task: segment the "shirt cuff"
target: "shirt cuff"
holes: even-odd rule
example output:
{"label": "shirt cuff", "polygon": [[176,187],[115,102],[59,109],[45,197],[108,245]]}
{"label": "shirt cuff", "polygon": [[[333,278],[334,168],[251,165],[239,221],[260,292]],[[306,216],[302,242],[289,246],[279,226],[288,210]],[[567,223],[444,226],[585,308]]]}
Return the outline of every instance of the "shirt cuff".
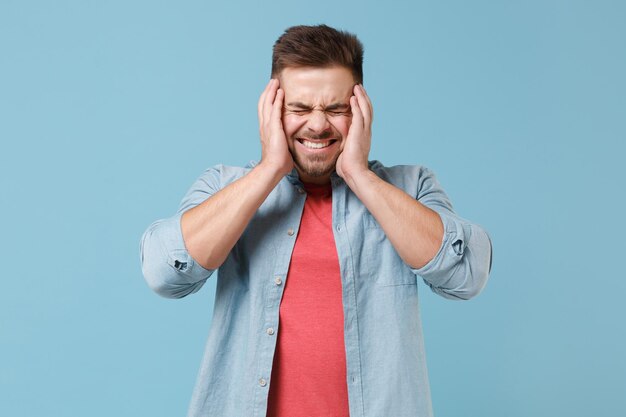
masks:
{"label": "shirt cuff", "polygon": [[441,218],[444,228],[444,233],[441,245],[437,253],[427,264],[420,268],[411,268],[412,272],[420,276],[429,283],[434,286],[447,286],[450,275],[449,272],[462,258],[466,248],[466,243],[471,239],[471,226],[465,224],[457,217],[453,217],[444,213],[437,212]]}
{"label": "shirt cuff", "polygon": [[150,225],[142,237],[141,245],[142,265],[144,276],[149,285],[158,293],[166,297],[179,298],[199,290],[206,280],[215,271],[206,269],[194,260],[185,246],[182,234],[181,225],[182,212],[170,218],[159,220]]}

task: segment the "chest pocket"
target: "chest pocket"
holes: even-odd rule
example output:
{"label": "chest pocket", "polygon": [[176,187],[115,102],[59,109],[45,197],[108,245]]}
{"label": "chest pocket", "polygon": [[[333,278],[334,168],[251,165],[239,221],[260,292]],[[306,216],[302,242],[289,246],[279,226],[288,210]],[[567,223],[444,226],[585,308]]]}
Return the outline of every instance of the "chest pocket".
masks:
{"label": "chest pocket", "polygon": [[417,277],[404,262],[400,257],[380,226],[368,212],[364,217],[363,221],[364,225],[362,246],[361,261],[362,272],[367,275],[368,280],[382,286],[411,285],[417,285]]}
{"label": "chest pocket", "polygon": [[364,229],[373,229],[380,228],[379,224],[373,216],[367,211],[366,210],[362,217],[362,220]]}

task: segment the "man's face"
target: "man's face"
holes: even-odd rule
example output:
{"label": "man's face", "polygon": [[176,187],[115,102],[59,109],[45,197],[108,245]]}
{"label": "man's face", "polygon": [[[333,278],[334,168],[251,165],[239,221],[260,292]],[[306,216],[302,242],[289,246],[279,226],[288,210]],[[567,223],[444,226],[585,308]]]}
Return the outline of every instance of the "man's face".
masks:
{"label": "man's face", "polygon": [[282,123],[294,162],[302,181],[314,183],[327,183],[343,148],[352,119],[350,101],[355,81],[350,71],[344,67],[317,68],[311,67],[302,68],[285,68],[279,76],[280,86],[285,93]]}

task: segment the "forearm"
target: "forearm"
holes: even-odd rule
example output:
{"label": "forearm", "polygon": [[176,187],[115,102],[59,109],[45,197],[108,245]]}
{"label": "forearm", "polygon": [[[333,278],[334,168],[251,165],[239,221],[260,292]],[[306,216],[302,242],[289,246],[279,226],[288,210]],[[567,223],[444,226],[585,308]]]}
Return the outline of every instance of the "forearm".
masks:
{"label": "forearm", "polygon": [[378,222],[399,255],[410,267],[417,269],[425,265],[434,258],[441,246],[444,230],[440,216],[434,211],[417,201],[402,190],[380,179],[376,174],[369,170],[364,170],[348,177],[345,181]]}
{"label": "forearm", "polygon": [[185,246],[194,260],[207,269],[217,269],[224,261],[252,218],[259,207],[278,183],[283,175],[276,170],[263,164],[259,164],[243,177],[230,184],[210,197],[201,204],[185,212],[181,219],[181,227]]}

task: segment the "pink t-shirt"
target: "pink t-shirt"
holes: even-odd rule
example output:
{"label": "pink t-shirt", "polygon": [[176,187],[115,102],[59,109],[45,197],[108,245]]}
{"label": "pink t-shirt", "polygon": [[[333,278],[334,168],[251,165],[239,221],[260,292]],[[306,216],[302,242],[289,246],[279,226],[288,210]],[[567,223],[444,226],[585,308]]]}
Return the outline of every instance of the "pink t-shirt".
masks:
{"label": "pink t-shirt", "polygon": [[281,304],[278,336],[270,385],[267,417],[349,417],[347,388],[342,292],[339,264],[332,228],[332,194],[331,185],[321,185],[305,184],[307,196],[299,230],[291,260]]}

